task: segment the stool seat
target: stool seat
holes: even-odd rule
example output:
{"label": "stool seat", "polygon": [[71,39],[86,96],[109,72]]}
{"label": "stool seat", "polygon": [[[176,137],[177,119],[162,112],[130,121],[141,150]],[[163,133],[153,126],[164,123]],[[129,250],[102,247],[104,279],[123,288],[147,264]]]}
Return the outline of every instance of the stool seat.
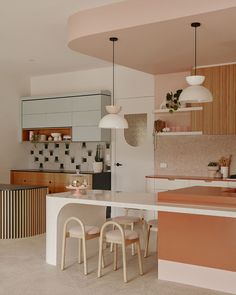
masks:
{"label": "stool seat", "polygon": [[[107,241],[112,242],[122,242],[122,237],[121,232],[118,228],[117,230],[113,230],[106,232],[105,236]],[[137,232],[136,231],[128,230],[124,230],[125,239],[128,240],[133,240],[138,239],[139,236]]]}
{"label": "stool seat", "polygon": [[130,216],[118,216],[111,219],[114,220],[112,221],[125,225],[123,224],[128,224],[140,222],[141,218],[140,220],[140,217]]}
{"label": "stool seat", "polygon": [[[78,237],[82,237],[83,235],[82,229],[81,226],[75,226],[71,227],[68,231],[70,235],[71,236]],[[101,231],[100,230],[98,227],[94,226],[85,225],[84,227],[85,231],[85,234],[92,235],[97,234]]]}

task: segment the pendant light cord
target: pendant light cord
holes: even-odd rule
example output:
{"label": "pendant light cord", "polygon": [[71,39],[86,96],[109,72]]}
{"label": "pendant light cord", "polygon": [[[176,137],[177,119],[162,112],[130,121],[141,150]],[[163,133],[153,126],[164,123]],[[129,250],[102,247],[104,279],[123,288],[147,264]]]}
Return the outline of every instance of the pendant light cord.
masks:
{"label": "pendant light cord", "polygon": [[191,27],[195,28],[194,29],[194,65],[195,63],[194,68],[194,74],[196,77],[197,69],[197,28],[200,27],[201,24],[198,22],[193,22],[192,24],[191,22]]}
{"label": "pendant light cord", "polygon": [[196,71],[197,73],[196,69],[197,61],[197,29],[195,26],[194,30],[195,28],[195,32],[194,37],[195,35],[194,40],[194,54],[195,58],[194,63],[195,61],[195,67],[194,74],[196,77]]}
{"label": "pendant light cord", "polygon": [[114,105],[114,75],[115,77],[114,65],[115,59],[114,61],[115,55],[115,40],[111,41],[113,42],[113,90],[112,101],[112,105]]}

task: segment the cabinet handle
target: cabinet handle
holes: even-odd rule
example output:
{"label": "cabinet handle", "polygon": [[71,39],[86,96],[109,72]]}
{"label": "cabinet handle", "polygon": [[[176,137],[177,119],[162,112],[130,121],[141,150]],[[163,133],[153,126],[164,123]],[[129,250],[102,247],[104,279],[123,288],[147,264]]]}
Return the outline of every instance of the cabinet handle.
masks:
{"label": "cabinet handle", "polygon": [[53,182],[49,181],[49,185],[50,184]]}

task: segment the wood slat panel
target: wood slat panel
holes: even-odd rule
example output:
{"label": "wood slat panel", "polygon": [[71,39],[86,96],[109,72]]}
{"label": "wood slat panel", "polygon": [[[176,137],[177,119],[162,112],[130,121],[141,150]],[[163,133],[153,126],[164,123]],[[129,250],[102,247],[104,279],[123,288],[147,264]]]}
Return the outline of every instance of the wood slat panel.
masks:
{"label": "wood slat panel", "polygon": [[191,126],[193,131],[197,131],[202,130],[204,134],[227,135],[225,134],[236,134],[236,116],[235,112],[236,104],[236,64],[231,64],[233,65],[228,65],[204,68],[198,69],[198,74],[206,77],[204,84],[213,94],[213,103],[200,104],[204,107],[202,112],[191,112]]}

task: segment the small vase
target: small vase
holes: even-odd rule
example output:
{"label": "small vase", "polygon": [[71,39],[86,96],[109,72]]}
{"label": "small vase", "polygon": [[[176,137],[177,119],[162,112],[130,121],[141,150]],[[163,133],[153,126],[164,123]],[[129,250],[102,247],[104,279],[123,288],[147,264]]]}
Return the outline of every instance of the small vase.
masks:
{"label": "small vase", "polygon": [[103,162],[93,162],[93,171],[96,173],[101,173],[103,169]]}
{"label": "small vase", "polygon": [[221,166],[221,171],[223,179],[224,178],[228,178],[229,174],[229,167],[227,166]]}

